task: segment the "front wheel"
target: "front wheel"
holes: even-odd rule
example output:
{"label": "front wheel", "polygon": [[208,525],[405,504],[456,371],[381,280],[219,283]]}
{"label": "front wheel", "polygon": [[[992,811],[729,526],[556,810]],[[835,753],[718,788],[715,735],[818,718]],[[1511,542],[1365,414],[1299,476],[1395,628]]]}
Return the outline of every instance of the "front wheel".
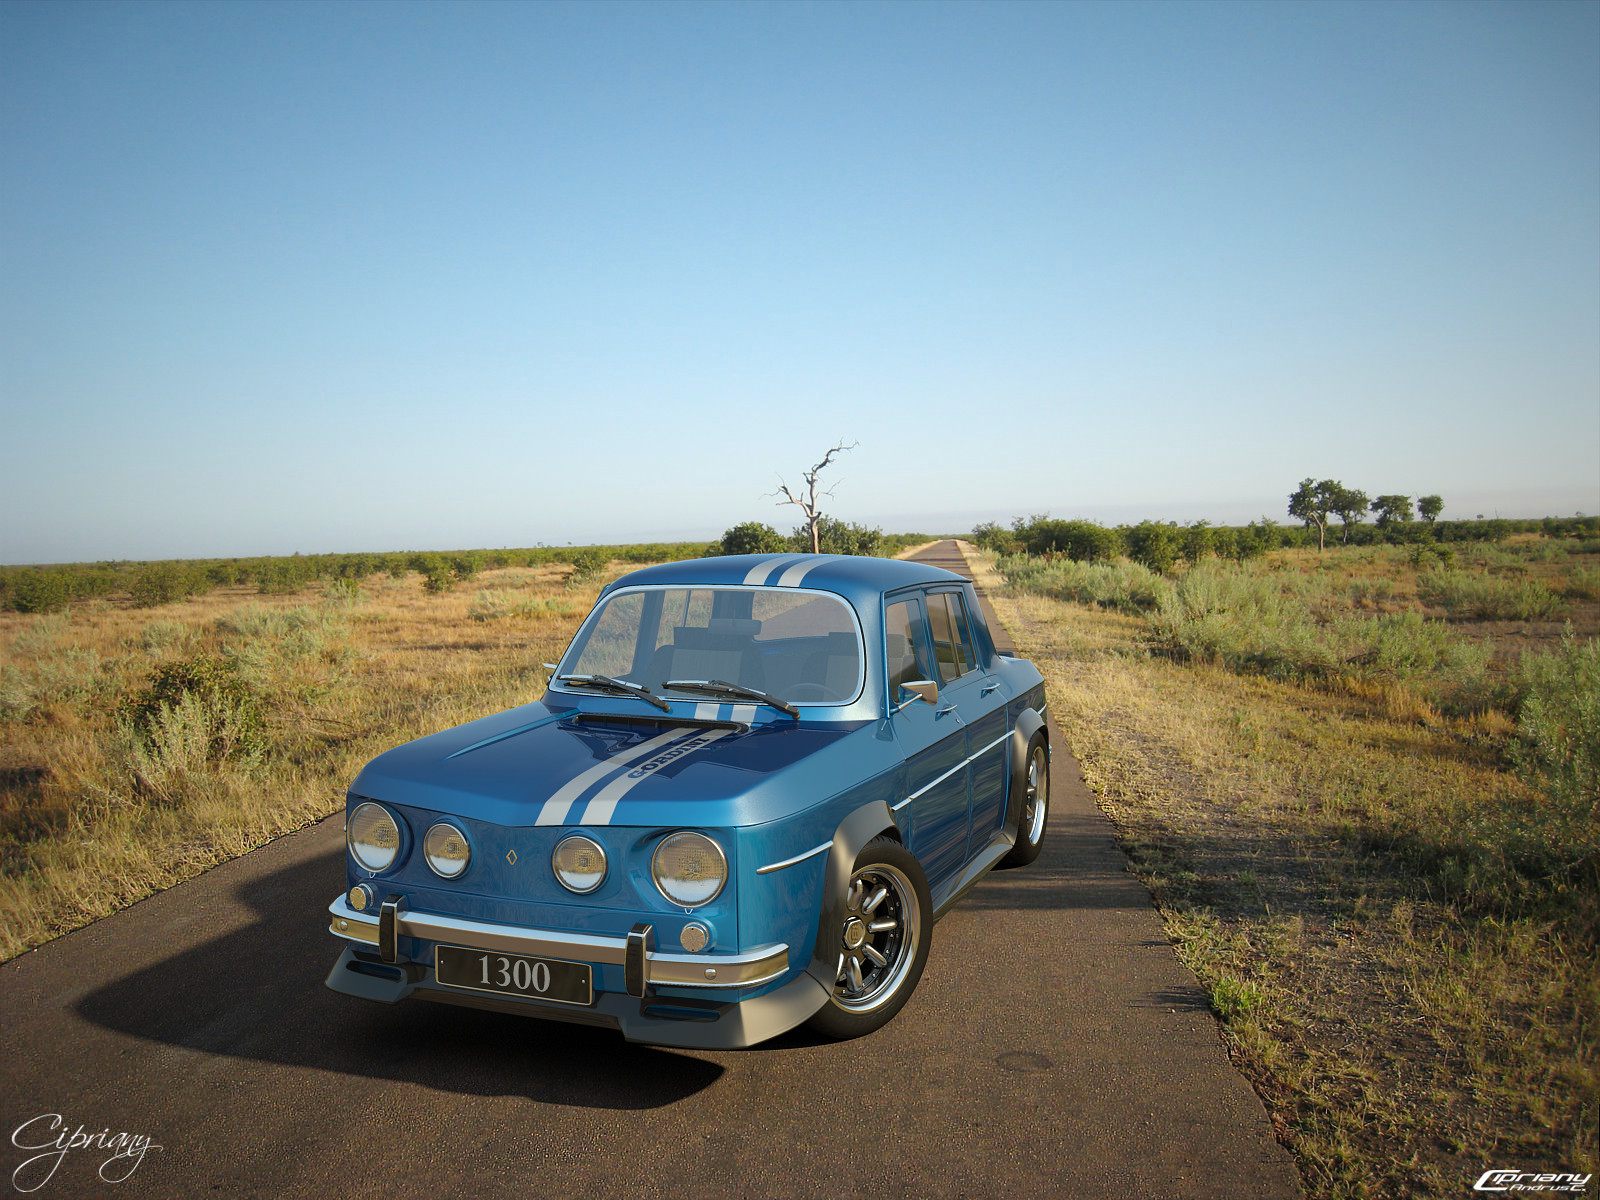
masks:
{"label": "front wheel", "polygon": [[897,841],[882,837],[871,840],[858,856],[848,887],[842,921],[835,932],[837,956],[836,981],[829,1001],[809,1022],[811,1028],[827,1037],[845,1039],[863,1036],[885,1026],[908,1001],[922,974],[931,945],[932,909],[926,878],[916,858]]}
{"label": "front wheel", "polygon": [[1024,866],[1033,862],[1040,853],[1048,816],[1050,777],[1048,749],[1041,731],[1030,741],[1022,783],[1024,795],[1014,846],[1000,864],[1004,867]]}

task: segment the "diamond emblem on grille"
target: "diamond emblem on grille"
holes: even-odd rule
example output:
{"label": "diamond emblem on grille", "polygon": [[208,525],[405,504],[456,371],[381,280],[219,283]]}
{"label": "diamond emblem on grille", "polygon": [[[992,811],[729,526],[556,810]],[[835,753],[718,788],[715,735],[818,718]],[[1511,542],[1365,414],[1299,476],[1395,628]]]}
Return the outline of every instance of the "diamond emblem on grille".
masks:
{"label": "diamond emblem on grille", "polygon": [[509,864],[514,865],[517,859],[517,856],[514,849],[512,849],[507,851],[506,859]]}

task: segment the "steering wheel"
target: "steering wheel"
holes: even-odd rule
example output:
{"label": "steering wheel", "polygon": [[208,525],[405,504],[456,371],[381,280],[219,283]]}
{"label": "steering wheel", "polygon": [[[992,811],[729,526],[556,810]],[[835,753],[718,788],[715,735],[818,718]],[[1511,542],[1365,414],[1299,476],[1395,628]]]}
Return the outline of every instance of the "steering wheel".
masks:
{"label": "steering wheel", "polygon": [[786,690],[783,699],[790,701],[805,700],[816,700],[839,703],[846,702],[848,698],[823,684],[812,682],[803,682]]}

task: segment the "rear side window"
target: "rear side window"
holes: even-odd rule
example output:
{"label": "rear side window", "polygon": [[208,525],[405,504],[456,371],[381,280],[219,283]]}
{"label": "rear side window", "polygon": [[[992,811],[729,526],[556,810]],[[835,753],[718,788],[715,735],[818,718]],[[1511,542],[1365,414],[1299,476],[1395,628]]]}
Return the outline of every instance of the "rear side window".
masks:
{"label": "rear side window", "polygon": [[942,683],[948,683],[974,668],[975,662],[965,610],[958,593],[935,593],[927,596],[929,628]]}
{"label": "rear side window", "polygon": [[932,676],[925,661],[922,641],[918,632],[918,613],[915,599],[889,604],[886,609],[886,660],[889,676],[889,700],[891,704],[898,703],[900,686],[913,681],[930,680]]}

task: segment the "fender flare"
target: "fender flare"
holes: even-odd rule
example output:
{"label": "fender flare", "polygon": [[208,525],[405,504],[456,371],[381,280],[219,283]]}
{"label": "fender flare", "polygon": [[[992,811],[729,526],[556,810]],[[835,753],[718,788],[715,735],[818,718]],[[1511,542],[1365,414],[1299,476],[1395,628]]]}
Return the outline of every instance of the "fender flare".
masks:
{"label": "fender flare", "polygon": [[1020,819],[1025,795],[1028,747],[1036,734],[1042,732],[1048,763],[1051,751],[1048,724],[1035,709],[1026,708],[1019,715],[1008,742],[1008,754],[1010,761],[1007,813],[1003,829],[1015,830]]}
{"label": "fender flare", "polygon": [[880,799],[856,809],[839,824],[828,853],[816,935],[811,959],[805,970],[831,995],[837,981],[837,932],[843,925],[848,883],[861,850],[874,838],[887,831],[893,831],[899,838],[900,832],[888,804]]}

